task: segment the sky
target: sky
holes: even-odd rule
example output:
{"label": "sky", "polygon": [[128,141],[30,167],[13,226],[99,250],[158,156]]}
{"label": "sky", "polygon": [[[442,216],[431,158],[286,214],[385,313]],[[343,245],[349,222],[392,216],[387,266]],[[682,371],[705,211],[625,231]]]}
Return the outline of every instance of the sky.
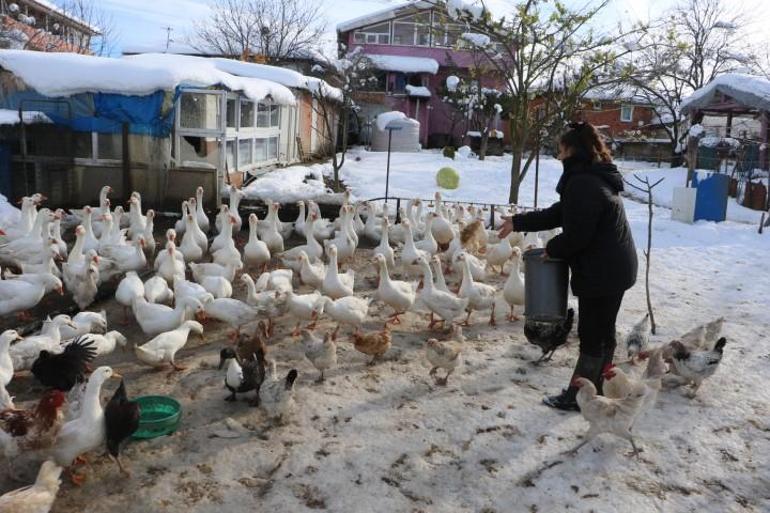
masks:
{"label": "sky", "polygon": [[[195,21],[204,21],[210,15],[209,6],[212,0],[98,0],[97,5],[112,17],[117,33],[113,54],[119,55],[122,50],[164,48],[168,32],[166,27],[171,27],[171,38],[175,44],[184,44],[191,33]],[[596,22],[599,27],[614,27],[618,22],[645,21],[672,6],[677,0],[612,0]],[[327,45],[335,40],[335,27],[337,23],[351,19],[394,5],[403,4],[404,0],[317,0],[323,1],[327,30]],[[752,19],[766,19],[770,11],[768,0],[724,0],[730,5],[735,4],[736,9],[742,6],[752,14]],[[485,0],[494,11],[506,12],[516,0]],[[565,0],[567,5],[575,8],[584,6],[589,0]],[[760,27],[754,27],[755,38],[765,40],[766,36]]]}

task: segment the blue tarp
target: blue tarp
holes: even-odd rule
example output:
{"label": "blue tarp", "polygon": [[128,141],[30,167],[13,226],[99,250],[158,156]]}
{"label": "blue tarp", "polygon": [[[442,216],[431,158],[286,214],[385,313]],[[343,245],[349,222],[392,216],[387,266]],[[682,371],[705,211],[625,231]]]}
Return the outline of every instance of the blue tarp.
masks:
{"label": "blue tarp", "polygon": [[171,131],[174,121],[174,108],[169,108],[167,113],[163,111],[166,92],[160,91],[144,96],[136,96],[102,93],[86,93],[64,98],[49,98],[32,91],[20,91],[0,98],[0,108],[18,110],[20,106],[25,110],[43,111],[55,124],[68,126],[73,130],[82,132],[121,133],[123,124],[128,123],[130,133],[160,137],[166,137]]}

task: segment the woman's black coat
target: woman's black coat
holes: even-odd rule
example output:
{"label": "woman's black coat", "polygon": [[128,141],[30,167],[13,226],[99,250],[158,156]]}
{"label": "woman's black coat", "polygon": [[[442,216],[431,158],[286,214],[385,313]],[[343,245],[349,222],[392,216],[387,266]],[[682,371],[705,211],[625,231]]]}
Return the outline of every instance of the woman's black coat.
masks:
{"label": "woman's black coat", "polygon": [[632,287],[636,281],[638,264],[635,245],[619,193],[624,190],[622,177],[613,163],[592,163],[573,158],[563,160],[564,171],[556,190],[560,195],[560,201],[543,210],[513,216],[513,230],[520,232],[539,231],[562,227],[563,231],[549,242],[545,249],[550,257],[567,260],[572,272],[572,289],[575,296],[596,297],[618,294]]}

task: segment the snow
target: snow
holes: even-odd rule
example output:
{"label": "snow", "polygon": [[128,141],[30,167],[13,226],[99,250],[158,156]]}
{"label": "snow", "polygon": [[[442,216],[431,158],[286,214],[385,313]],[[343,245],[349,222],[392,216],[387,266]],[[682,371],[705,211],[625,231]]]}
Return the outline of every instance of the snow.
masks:
{"label": "snow", "polygon": [[682,100],[679,110],[684,114],[688,114],[690,110],[702,107],[712,101],[718,92],[732,97],[742,104],[754,108],[762,110],[770,109],[770,80],[765,78],[741,73],[727,73],[719,76],[705,86],[697,90],[690,96]]}
{"label": "snow", "polygon": [[392,122],[405,122],[410,119],[402,112],[398,111],[391,111],[379,114],[376,119],[376,124],[379,130],[383,131]]}
{"label": "snow", "polygon": [[460,38],[470,43],[474,46],[479,47],[485,47],[490,45],[490,37],[484,34],[468,32],[461,34]]}
{"label": "snow", "polygon": [[414,57],[390,55],[370,54],[365,54],[375,68],[386,71],[409,73],[430,73],[435,75],[438,71],[439,64],[435,59],[423,57]]}
{"label": "snow", "polygon": [[0,50],[0,67],[7,69],[23,80],[28,86],[48,97],[65,97],[82,93],[112,93],[130,95],[147,95],[159,90],[173,90],[177,87],[207,87],[221,85],[235,91],[242,91],[244,95],[256,102],[269,96],[278,104],[294,105],[295,101],[293,93],[285,86],[269,80],[236,76],[218,69],[215,61],[199,57],[164,54],[145,54],[126,57],[119,59],[64,53],[51,53],[9,50]]}
{"label": "snow", "polygon": [[8,202],[7,198],[4,195],[0,194],[0,229],[8,227],[18,222],[21,216],[21,211],[17,208]]}
{"label": "snow", "polygon": [[332,191],[325,186],[323,179],[323,174],[331,174],[332,169],[330,164],[316,164],[308,166],[293,166],[275,170],[260,176],[242,190],[247,198],[263,200],[270,199],[277,202],[288,203],[303,200],[314,200],[326,197]]}
{"label": "snow", "polygon": [[[400,2],[395,6],[372,11],[360,16],[345,21],[337,24],[336,28],[338,32],[347,32],[358,28],[375,24],[388,20],[399,14],[403,8],[416,8],[421,9],[434,7],[435,1],[421,1],[404,3]],[[346,5],[345,10],[350,6]],[[360,0],[354,4],[360,3]]]}
{"label": "snow", "polygon": [[689,136],[697,138],[704,134],[705,130],[702,125],[698,124],[695,124],[689,128]]}
{"label": "snow", "polygon": [[714,148],[721,144],[725,144],[729,146],[734,149],[738,148],[741,143],[737,139],[714,136],[707,136],[709,137],[704,137],[699,140],[698,145],[702,147]]}
{"label": "snow", "polygon": [[255,63],[245,62],[222,58],[215,58],[216,67],[224,72],[243,77],[255,78],[275,82],[290,88],[301,89],[316,93],[320,86],[324,88],[324,94],[327,98],[331,95],[340,100],[343,94],[336,88],[331,87],[323,80],[313,77],[309,77],[291,69]]}
{"label": "snow", "polygon": [[427,87],[423,86],[418,86],[406,85],[406,90],[409,96],[418,97],[423,97],[427,98],[431,97],[431,92]]}
{"label": "snow", "polygon": [[452,92],[456,91],[457,88],[459,84],[460,80],[457,76],[453,75],[451,75],[447,77],[446,82],[446,86],[448,90]]}
{"label": "snow", "polygon": [[[489,137],[492,138],[503,139],[503,136],[504,137],[502,132],[498,130],[492,130],[494,131],[490,131]],[[481,132],[477,131],[469,131],[465,134],[469,137],[481,138]]]}
{"label": "snow", "polygon": [[[23,111],[23,121],[25,124],[40,123],[50,123],[52,122],[48,116],[41,112],[37,111]],[[20,123],[19,111],[10,109],[0,109],[0,125],[15,125]]]}
{"label": "snow", "polygon": [[447,9],[449,16],[455,19],[469,15],[473,19],[480,19],[484,10],[480,0],[475,0],[471,2],[464,0],[447,0]]}

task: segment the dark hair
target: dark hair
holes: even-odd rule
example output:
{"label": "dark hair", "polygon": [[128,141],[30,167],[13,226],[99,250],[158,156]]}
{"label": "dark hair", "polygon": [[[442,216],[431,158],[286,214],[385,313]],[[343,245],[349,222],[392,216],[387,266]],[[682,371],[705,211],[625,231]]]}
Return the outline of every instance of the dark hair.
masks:
{"label": "dark hair", "polygon": [[591,162],[611,162],[611,154],[595,127],[589,123],[581,122],[573,122],[568,125],[568,130],[560,137],[560,144],[572,150],[572,156],[585,159]]}

